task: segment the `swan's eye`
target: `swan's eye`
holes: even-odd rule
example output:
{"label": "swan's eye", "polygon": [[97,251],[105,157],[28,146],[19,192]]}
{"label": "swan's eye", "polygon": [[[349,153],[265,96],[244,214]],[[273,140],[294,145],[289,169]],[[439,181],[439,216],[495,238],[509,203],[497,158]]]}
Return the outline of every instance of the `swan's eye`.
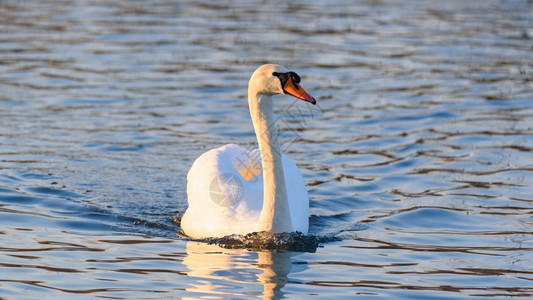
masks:
{"label": "swan's eye", "polygon": [[281,82],[282,88],[285,92],[286,86],[286,84],[290,83],[292,84],[294,89],[299,90],[300,88],[298,84],[301,80],[301,79],[298,74],[294,72],[290,72],[284,73],[273,72],[272,75],[279,78],[280,82]]}
{"label": "swan's eye", "polygon": [[300,79],[299,75],[294,72],[289,72],[289,74],[294,82],[299,83],[301,82],[301,77]]}
{"label": "swan's eye", "polygon": [[301,82],[301,78],[300,77],[297,73],[293,72],[282,73],[274,72],[273,71],[272,75],[279,78],[284,86],[285,83],[289,78],[296,83],[300,83]]}

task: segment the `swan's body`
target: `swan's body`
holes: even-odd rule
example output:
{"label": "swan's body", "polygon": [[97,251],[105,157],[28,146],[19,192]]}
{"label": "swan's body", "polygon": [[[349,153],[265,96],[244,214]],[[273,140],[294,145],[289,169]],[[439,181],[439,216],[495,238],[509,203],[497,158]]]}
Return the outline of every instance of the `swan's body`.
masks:
{"label": "swan's body", "polygon": [[182,219],[181,226],[185,233],[194,238],[218,237],[234,234],[243,234],[261,231],[277,233],[299,231],[306,234],[308,230],[308,219],[309,199],[303,178],[297,166],[286,156],[280,152],[272,106],[272,94],[288,94],[314,104],[315,100],[299,85],[300,79],[298,75],[278,65],[263,65],[254,72],[249,82],[248,95],[249,108],[258,142],[260,148],[253,151],[231,144],[206,152],[195,161],[188,174],[187,192],[189,206]]}

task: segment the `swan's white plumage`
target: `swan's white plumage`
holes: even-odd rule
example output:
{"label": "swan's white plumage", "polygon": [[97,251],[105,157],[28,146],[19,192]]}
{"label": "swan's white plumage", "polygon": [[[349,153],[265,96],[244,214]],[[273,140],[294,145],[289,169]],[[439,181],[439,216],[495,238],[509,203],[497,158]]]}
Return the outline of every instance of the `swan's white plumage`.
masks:
{"label": "swan's white plumage", "polygon": [[[296,93],[295,97],[315,104],[315,100],[298,85],[299,79],[292,81],[284,78],[285,84],[278,76],[280,72],[289,74],[287,69],[278,65],[263,65],[254,72],[249,82],[248,97],[250,112],[260,149],[251,151],[233,144],[228,145],[206,152],[195,161],[187,176],[187,192],[189,205],[181,221],[182,228],[187,235],[195,238],[220,237],[232,234],[243,234],[265,230],[278,233],[290,231],[299,231],[307,235],[309,202],[307,191],[302,175],[294,162],[280,152],[272,109],[272,95],[286,93],[284,86]],[[247,169],[258,169],[258,174],[251,178],[244,178]]]}
{"label": "swan's white plumage", "polygon": [[[187,176],[187,191],[189,202],[189,206],[181,222],[182,228],[189,236],[197,238],[218,237],[234,234],[244,234],[259,231],[258,222],[263,203],[263,178],[261,173],[252,178],[248,183],[237,170],[243,167],[240,161],[248,160],[249,156],[256,157],[258,149],[251,151],[234,144],[229,144],[222,147],[208,151],[199,157],[194,163]],[[308,232],[308,216],[309,202],[308,195],[304,180],[300,171],[294,162],[288,157],[282,154],[283,164],[292,222],[294,230],[306,233]],[[232,174],[243,183],[243,192],[242,197],[236,206],[219,206],[213,201],[210,192],[212,182],[211,178],[215,178],[221,174]],[[231,193],[230,187],[223,192]],[[233,198],[232,194],[225,194],[229,198]],[[251,162],[261,162],[256,159]]]}

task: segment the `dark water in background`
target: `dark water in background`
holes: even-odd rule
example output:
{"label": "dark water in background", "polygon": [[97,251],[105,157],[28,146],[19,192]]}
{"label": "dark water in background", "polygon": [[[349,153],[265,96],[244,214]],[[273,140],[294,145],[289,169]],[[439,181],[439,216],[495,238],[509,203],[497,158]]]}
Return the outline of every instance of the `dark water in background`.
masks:
{"label": "dark water in background", "polygon": [[[260,297],[318,298],[449,299],[454,298],[533,297],[533,5],[532,1],[356,1],[287,1],[276,3],[253,1],[202,2],[203,1],[136,1],[1,1],[0,8],[0,298],[18,299],[44,297],[158,298],[203,297],[239,298]],[[207,150],[231,142],[246,146],[256,141],[247,110],[246,91],[248,78],[257,66],[269,62],[282,64],[300,73],[305,88],[320,101],[314,109],[283,96],[276,99],[285,152],[299,165],[307,183],[311,201],[311,232],[318,235],[334,233],[344,240],[326,244],[315,253],[276,253],[229,250],[179,239],[169,218],[186,207],[186,174],[194,159]]]}

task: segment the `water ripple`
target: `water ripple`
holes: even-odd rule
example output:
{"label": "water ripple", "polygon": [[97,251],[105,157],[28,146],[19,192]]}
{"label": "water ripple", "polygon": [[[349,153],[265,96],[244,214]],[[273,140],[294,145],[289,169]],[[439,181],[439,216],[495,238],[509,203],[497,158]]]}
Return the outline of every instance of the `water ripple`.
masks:
{"label": "water ripple", "polygon": [[[438,4],[415,1],[294,1],[279,3],[233,0],[222,3],[156,0],[149,3],[65,1],[5,1],[0,8],[0,90],[0,213],[1,269],[2,298],[48,297],[157,298],[171,297],[288,298],[310,296],[349,298],[356,295],[396,299],[445,299],[503,297],[531,297],[533,184],[532,27],[530,1],[450,1]],[[222,248],[176,237],[177,228],[171,219],[186,207],[186,174],[195,158],[207,150],[230,142],[250,146],[256,143],[246,103],[246,86],[251,72],[260,64],[270,62],[282,63],[300,73],[307,89],[319,100],[313,110],[286,97],[276,98],[276,112],[280,118],[280,138],[288,139],[282,150],[300,166],[311,196],[310,230],[315,236],[335,235],[343,239],[326,243],[313,253],[276,253]]]}

